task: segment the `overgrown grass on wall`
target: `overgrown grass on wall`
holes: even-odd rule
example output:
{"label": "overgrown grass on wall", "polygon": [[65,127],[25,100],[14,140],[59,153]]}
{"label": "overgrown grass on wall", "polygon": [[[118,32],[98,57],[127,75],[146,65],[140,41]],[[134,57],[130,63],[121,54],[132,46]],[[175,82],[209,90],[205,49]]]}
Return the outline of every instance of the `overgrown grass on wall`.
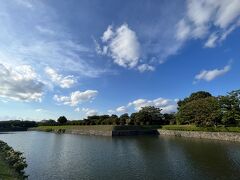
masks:
{"label": "overgrown grass on wall", "polygon": [[162,129],[168,130],[172,130],[187,131],[197,131],[214,132],[236,132],[240,133],[240,127],[226,127],[222,126],[212,127],[198,127],[194,125],[166,125],[162,126]]}

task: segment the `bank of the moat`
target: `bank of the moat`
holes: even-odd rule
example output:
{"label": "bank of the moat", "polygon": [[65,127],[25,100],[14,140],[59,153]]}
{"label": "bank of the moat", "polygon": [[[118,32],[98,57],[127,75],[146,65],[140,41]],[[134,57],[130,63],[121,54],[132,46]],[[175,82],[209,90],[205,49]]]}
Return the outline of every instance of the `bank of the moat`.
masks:
{"label": "bank of the moat", "polygon": [[220,140],[231,141],[240,142],[240,133],[236,132],[213,132],[195,131],[173,130],[159,129],[156,125],[155,127],[151,126],[140,127],[135,126],[126,128],[122,128],[114,126],[106,126],[108,127],[100,126],[84,126],[80,127],[72,126],[59,126],[51,127],[47,126],[49,127],[41,127],[30,129],[31,130],[35,130],[48,132],[52,132],[62,134],[62,133],[73,134],[87,135],[108,136],[127,136],[148,135],[172,136],[183,137],[194,138],[209,139]]}

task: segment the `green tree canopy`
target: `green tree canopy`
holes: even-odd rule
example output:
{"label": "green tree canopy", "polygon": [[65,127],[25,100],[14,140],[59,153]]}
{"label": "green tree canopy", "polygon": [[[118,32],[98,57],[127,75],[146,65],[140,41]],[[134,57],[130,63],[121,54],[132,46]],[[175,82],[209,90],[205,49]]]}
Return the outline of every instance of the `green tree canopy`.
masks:
{"label": "green tree canopy", "polygon": [[135,113],[134,112],[131,116],[131,122],[134,122],[134,124],[161,124],[162,122],[162,118],[161,109],[157,108],[153,106],[145,106],[147,107],[142,107],[142,108],[139,112]]}
{"label": "green tree canopy", "polygon": [[64,116],[60,116],[57,121],[61,124],[66,124],[67,122],[67,118]]}
{"label": "green tree canopy", "polygon": [[199,126],[210,126],[215,125],[220,122],[221,117],[221,113],[220,106],[218,102],[217,98],[209,96],[209,97],[202,98],[198,98],[194,100],[188,102],[180,106],[177,115],[177,120],[178,124],[195,124]]}
{"label": "green tree canopy", "polygon": [[182,100],[178,101],[178,104],[179,108],[183,105],[184,105],[189,102],[204,98],[208,97],[212,97],[212,95],[208,92],[203,91],[199,91],[197,92],[192,93],[189,97],[188,97]]}
{"label": "green tree canopy", "polygon": [[220,96],[219,98],[219,102],[221,107],[222,117],[222,123],[225,125],[240,125],[240,90],[236,90],[229,93],[225,96]]}
{"label": "green tree canopy", "polygon": [[123,114],[119,117],[120,121],[121,126],[122,125],[125,125],[128,120],[129,120],[129,116],[128,113],[124,113],[126,114]]}

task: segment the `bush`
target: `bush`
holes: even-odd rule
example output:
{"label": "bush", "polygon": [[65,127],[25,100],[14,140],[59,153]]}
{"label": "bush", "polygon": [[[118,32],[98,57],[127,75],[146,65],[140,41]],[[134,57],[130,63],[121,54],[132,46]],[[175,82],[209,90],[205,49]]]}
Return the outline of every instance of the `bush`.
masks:
{"label": "bush", "polygon": [[27,166],[27,164],[25,158],[22,153],[18,151],[13,151],[15,150],[11,147],[7,145],[8,144],[0,140],[0,153],[4,159],[10,166],[11,167],[19,174],[24,176],[24,170]]}

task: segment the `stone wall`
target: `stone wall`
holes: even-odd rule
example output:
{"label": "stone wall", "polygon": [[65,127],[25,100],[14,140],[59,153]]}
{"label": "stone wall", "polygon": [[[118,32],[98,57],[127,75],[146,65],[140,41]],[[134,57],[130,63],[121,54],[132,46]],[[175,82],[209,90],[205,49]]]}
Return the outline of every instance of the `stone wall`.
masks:
{"label": "stone wall", "polygon": [[88,135],[92,135],[103,136],[112,136],[112,131],[105,131],[89,130],[66,130],[65,134],[66,133],[71,134]]}
{"label": "stone wall", "polygon": [[160,135],[165,135],[181,137],[199,138],[209,139],[222,140],[231,141],[240,142],[240,133],[222,132],[209,132],[191,131],[183,131],[167,130],[163,130],[159,129],[158,131]]}
{"label": "stone wall", "polygon": [[159,135],[158,131],[156,130],[121,130],[105,131],[88,130],[66,130],[65,134],[66,133],[73,134],[87,135],[91,135],[106,136],[129,136],[146,135]]}
{"label": "stone wall", "polygon": [[112,136],[131,136],[146,135],[159,135],[158,131],[156,130],[113,130],[112,132]]}

